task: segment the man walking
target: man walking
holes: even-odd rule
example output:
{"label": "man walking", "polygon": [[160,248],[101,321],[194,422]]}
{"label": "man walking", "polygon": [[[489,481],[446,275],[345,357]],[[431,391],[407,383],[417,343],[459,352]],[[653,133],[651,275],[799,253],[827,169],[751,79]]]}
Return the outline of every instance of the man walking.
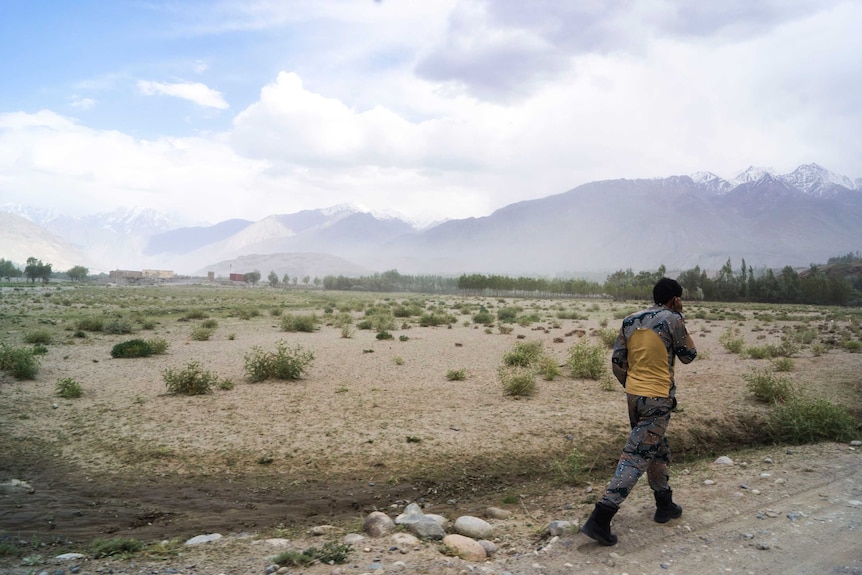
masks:
{"label": "man walking", "polygon": [[654,306],[628,316],[623,321],[612,355],[612,367],[614,374],[626,390],[631,433],[623,450],[614,476],[581,531],[601,544],[608,546],[616,544],[618,538],[610,531],[610,522],[640,477],[645,471],[656,502],[655,522],[663,523],[681,516],[682,508],[673,502],[668,473],[670,454],[667,440],[665,436],[672,409],[676,406],[674,372],[675,357],[686,365],[694,360],[697,354],[694,344],[686,329],[682,312],[682,287],[673,279],[661,278],[653,288]]}

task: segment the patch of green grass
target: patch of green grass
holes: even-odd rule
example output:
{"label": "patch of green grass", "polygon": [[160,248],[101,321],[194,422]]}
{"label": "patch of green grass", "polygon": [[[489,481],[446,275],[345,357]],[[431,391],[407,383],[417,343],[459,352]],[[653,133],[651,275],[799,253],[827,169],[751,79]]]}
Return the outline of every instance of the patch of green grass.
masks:
{"label": "patch of green grass", "polygon": [[327,564],[342,564],[347,562],[352,547],[347,544],[341,544],[333,542],[325,542],[321,548],[311,547],[301,551],[295,550],[287,550],[280,553],[273,558],[273,562],[282,566],[294,566],[303,567],[318,563]]}
{"label": "patch of green grass", "polygon": [[571,373],[572,377],[596,380],[600,379],[602,375],[606,373],[608,360],[605,349],[602,346],[590,344],[586,339],[583,339],[569,349],[567,365]]}
{"label": "patch of green grass", "polygon": [[214,329],[208,328],[201,325],[196,327],[192,330],[190,334],[190,338],[195,341],[207,341],[211,338],[214,333]]}
{"label": "patch of green grass", "polygon": [[112,538],[110,539],[95,539],[89,546],[90,553],[94,559],[116,556],[128,556],[139,552],[144,549],[145,545],[141,542],[133,539],[125,538]]}
{"label": "patch of green grass", "polygon": [[767,370],[753,370],[744,376],[747,383],[747,388],[754,396],[759,401],[773,404],[786,402],[796,395],[796,390],[792,383],[785,378],[779,377]]}
{"label": "patch of green grass", "polygon": [[33,380],[39,372],[41,365],[38,357],[33,348],[19,347],[9,347],[4,344],[0,343],[0,370],[7,372],[17,379],[22,380]]}
{"label": "patch of green grass", "polygon": [[30,344],[40,344],[47,345],[52,343],[53,339],[52,333],[46,329],[38,329],[27,332],[24,336],[23,342]]}
{"label": "patch of green grass", "polygon": [[536,375],[534,370],[529,367],[522,367],[518,366],[508,367],[504,367],[499,368],[498,375],[503,387],[504,394],[508,396],[517,397],[528,397],[533,395],[536,390]]}
{"label": "patch of green grass", "polygon": [[447,380],[452,381],[461,381],[466,380],[467,376],[466,369],[463,368],[459,369],[452,369],[447,371],[446,376]]}
{"label": "patch of green grass", "polygon": [[153,355],[162,355],[166,353],[169,346],[168,342],[162,338],[154,338],[145,341],[150,347],[151,351]]}
{"label": "patch of green grass", "polygon": [[252,382],[260,382],[271,378],[281,380],[298,380],[309,369],[313,362],[314,354],[297,345],[289,349],[283,341],[278,341],[275,352],[267,352],[256,346],[245,357],[245,370],[248,380]]}
{"label": "patch of green grass", "polygon": [[744,349],[744,339],[739,334],[739,330],[737,329],[729,328],[720,336],[719,341],[726,351],[733,354],[741,354]]}
{"label": "patch of green grass", "polygon": [[527,342],[517,342],[512,350],[506,353],[503,357],[503,361],[504,365],[509,366],[528,367],[537,364],[543,353],[543,343],[539,340]]}
{"label": "patch of green grass", "polygon": [[608,328],[599,330],[599,337],[603,344],[609,349],[613,348],[620,331],[612,328]]}
{"label": "patch of green grass", "polygon": [[55,388],[56,395],[65,399],[72,399],[81,397],[83,394],[83,390],[79,382],[72,378],[62,378],[57,381]]}
{"label": "patch of green grass", "polygon": [[218,376],[214,373],[203,369],[200,363],[196,361],[190,361],[183,369],[178,369],[166,368],[162,373],[167,390],[169,394],[178,395],[201,395],[210,393],[212,386],[218,383]]}
{"label": "patch of green grass", "polygon": [[303,332],[310,333],[316,330],[319,320],[315,314],[305,315],[300,315],[291,314],[287,315],[284,315],[281,320],[281,330],[288,332]]}
{"label": "patch of green grass", "polygon": [[800,444],[824,441],[846,441],[855,437],[857,422],[845,407],[833,404],[825,399],[815,398],[793,397],[778,406],[770,413],[767,423],[769,434],[775,442]]}

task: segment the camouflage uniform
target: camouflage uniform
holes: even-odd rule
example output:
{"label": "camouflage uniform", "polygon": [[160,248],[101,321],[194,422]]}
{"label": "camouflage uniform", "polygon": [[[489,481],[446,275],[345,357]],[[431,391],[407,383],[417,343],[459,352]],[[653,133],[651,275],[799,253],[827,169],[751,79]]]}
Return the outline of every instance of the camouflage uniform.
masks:
{"label": "camouflage uniform", "polygon": [[678,357],[682,363],[690,363],[696,356],[697,352],[687,332],[682,314],[662,306],[654,306],[624,319],[614,347],[612,365],[614,373],[626,390],[631,433],[623,450],[614,476],[607,488],[602,500],[618,508],[645,471],[652,491],[668,490],[668,466],[670,462],[670,452],[665,435],[672,410],[675,406],[674,360]]}

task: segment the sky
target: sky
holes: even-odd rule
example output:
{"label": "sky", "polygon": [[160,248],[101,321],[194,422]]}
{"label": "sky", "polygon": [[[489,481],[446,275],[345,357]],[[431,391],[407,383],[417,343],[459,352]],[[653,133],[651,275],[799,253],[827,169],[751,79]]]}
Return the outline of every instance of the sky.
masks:
{"label": "sky", "polygon": [[21,204],[80,216],[138,206],[170,213],[192,226],[236,218],[258,220],[269,215],[348,204],[370,211],[392,213],[421,224],[449,218],[481,217],[512,203],[554,195],[595,180],[663,177],[709,171],[729,180],[753,164],[785,173],[812,161],[850,179],[862,178],[862,2],[833,0],[615,0],[208,0],[0,0],[0,204]]}

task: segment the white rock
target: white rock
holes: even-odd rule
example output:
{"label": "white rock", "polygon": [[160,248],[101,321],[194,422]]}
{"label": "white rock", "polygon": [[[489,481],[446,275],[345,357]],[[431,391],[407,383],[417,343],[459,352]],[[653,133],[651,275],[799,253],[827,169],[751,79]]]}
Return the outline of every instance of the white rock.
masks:
{"label": "white rock", "polygon": [[453,552],[457,556],[469,561],[484,561],[488,558],[484,547],[477,541],[469,537],[458,534],[448,534],[443,539],[443,544]]}
{"label": "white rock", "polygon": [[205,543],[207,543],[221,539],[223,535],[216,533],[213,534],[196,536],[186,541],[184,545],[195,545]]}
{"label": "white rock", "polygon": [[714,480],[706,479],[708,480],[704,480],[703,484],[708,486],[715,485],[715,481]]}
{"label": "white rock", "polygon": [[382,512],[378,511],[374,511],[366,517],[363,528],[366,534],[367,534],[371,537],[380,537],[388,534],[395,530],[396,526],[395,522],[389,516]]}
{"label": "white rock", "polygon": [[734,465],[734,461],[729,457],[725,456],[722,456],[717,458],[714,462],[715,464],[720,465],[730,465],[730,466]]}
{"label": "white rock", "polygon": [[78,553],[66,553],[56,556],[55,555],[55,559],[60,561],[73,560],[81,559],[85,557],[85,555]]}

